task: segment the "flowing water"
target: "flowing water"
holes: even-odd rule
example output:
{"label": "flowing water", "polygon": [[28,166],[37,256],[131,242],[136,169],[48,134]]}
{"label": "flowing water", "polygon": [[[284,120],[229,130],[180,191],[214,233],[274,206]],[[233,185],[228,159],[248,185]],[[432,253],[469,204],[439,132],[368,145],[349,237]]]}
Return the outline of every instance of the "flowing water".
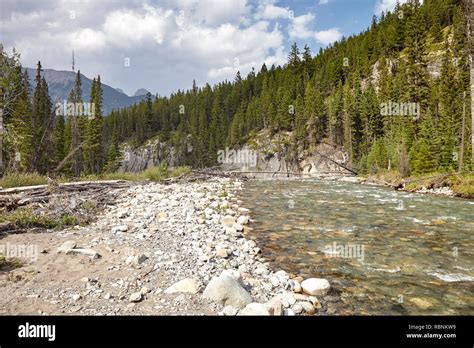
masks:
{"label": "flowing water", "polygon": [[264,256],[271,260],[276,268],[299,274],[305,277],[321,277],[329,280],[338,299],[328,306],[328,314],[356,315],[385,314],[415,314],[474,315],[474,202],[462,199],[406,193],[379,187],[328,181],[267,181],[247,181],[241,197],[245,206],[251,210],[254,221],[249,237],[256,240],[262,250]]}

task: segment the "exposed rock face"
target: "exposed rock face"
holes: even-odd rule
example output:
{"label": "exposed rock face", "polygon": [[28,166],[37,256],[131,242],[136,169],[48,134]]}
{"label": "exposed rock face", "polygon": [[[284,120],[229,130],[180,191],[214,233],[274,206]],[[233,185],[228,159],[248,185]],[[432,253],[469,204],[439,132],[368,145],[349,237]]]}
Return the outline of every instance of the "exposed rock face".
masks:
{"label": "exposed rock face", "polygon": [[125,145],[122,150],[123,154],[123,159],[121,165],[120,170],[130,172],[139,172],[151,167],[156,166],[162,163],[166,163],[170,166],[177,166],[181,164],[177,157],[175,149],[164,142],[161,142],[156,138],[149,141],[142,146],[135,149],[128,145]]}
{"label": "exposed rock face", "polygon": [[[285,144],[291,140],[291,134],[283,135],[280,140],[272,139],[268,140],[263,132],[258,135],[257,145],[251,145],[257,150],[252,150],[249,145],[244,145],[239,151],[246,153],[254,151],[256,158],[246,163],[239,162],[235,163],[229,163],[223,166],[226,170],[234,170],[238,171],[251,172],[248,176],[258,178],[266,178],[291,176],[291,173],[302,174],[313,174],[334,173],[347,174],[348,172],[336,163],[348,166],[348,154],[340,147],[324,144],[320,144],[312,151],[308,152],[301,149],[298,150],[299,154],[297,158],[292,158],[289,154],[289,150]],[[252,173],[254,172],[263,172],[261,173]],[[278,174],[272,173],[278,172]]]}
{"label": "exposed rock face", "polygon": [[[271,137],[267,131],[262,131],[251,141],[238,149],[222,149],[218,154],[218,160],[224,170],[234,171],[253,172],[247,176],[259,178],[285,177],[291,175],[288,173],[305,174],[337,173],[345,174],[349,173],[338,164],[348,165],[348,155],[341,147],[322,143],[308,152],[298,148],[298,154],[296,158],[290,154],[289,145],[292,141],[292,134],[288,131]],[[193,152],[185,153],[181,150],[177,151],[174,147],[156,138],[135,149],[126,144],[123,148],[123,158],[120,169],[123,171],[138,172],[165,162],[169,166],[177,166],[185,164],[185,158]],[[189,147],[183,147],[190,151]]]}

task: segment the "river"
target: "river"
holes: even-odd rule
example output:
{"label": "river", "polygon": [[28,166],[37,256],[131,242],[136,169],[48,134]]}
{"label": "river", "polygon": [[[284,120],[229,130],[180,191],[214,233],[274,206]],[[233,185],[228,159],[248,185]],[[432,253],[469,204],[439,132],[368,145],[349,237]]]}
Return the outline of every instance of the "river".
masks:
{"label": "river", "polygon": [[245,206],[251,209],[253,231],[248,236],[259,244],[265,257],[270,260],[276,269],[282,269],[306,277],[319,277],[328,279],[333,287],[332,294],[338,299],[329,303],[326,313],[338,315],[413,315],[417,314],[438,315],[474,315],[474,202],[457,198],[406,193],[381,187],[329,181],[255,180],[246,183],[241,196]]}

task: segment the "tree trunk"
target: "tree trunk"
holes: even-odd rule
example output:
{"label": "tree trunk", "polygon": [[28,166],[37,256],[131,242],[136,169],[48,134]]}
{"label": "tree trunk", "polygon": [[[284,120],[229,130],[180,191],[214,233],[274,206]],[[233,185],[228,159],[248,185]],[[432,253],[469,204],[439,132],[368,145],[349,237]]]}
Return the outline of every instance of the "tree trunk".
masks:
{"label": "tree trunk", "polygon": [[462,122],[461,145],[459,160],[459,164],[458,171],[461,172],[463,167],[464,157],[465,136],[465,128],[466,108],[466,93],[464,90],[463,97],[463,103]]}

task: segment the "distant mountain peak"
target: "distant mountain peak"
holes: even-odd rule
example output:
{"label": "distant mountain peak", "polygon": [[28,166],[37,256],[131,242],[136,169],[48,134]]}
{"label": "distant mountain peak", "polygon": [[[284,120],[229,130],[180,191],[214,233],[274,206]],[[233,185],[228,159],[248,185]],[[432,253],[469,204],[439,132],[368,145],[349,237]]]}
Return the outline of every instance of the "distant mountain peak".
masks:
{"label": "distant mountain peak", "polygon": [[148,92],[149,94],[149,91],[143,88],[138,89],[136,92],[135,92],[133,96],[142,96],[147,94]]}
{"label": "distant mountain peak", "polygon": [[[59,71],[57,70],[44,68],[42,74],[45,78],[48,84],[49,90],[49,94],[53,102],[67,100],[70,92],[73,87],[76,76],[76,73],[72,71]],[[143,100],[147,90],[143,89],[139,89],[134,96],[129,96],[119,88],[114,88],[102,82],[103,92],[103,111],[104,115],[109,114],[112,110],[127,107]],[[82,74],[81,73],[83,98],[86,103],[90,100],[90,96],[92,83],[91,79]],[[29,81],[33,91],[35,84],[34,78],[36,73],[36,69],[30,68],[24,68],[28,73]]]}

